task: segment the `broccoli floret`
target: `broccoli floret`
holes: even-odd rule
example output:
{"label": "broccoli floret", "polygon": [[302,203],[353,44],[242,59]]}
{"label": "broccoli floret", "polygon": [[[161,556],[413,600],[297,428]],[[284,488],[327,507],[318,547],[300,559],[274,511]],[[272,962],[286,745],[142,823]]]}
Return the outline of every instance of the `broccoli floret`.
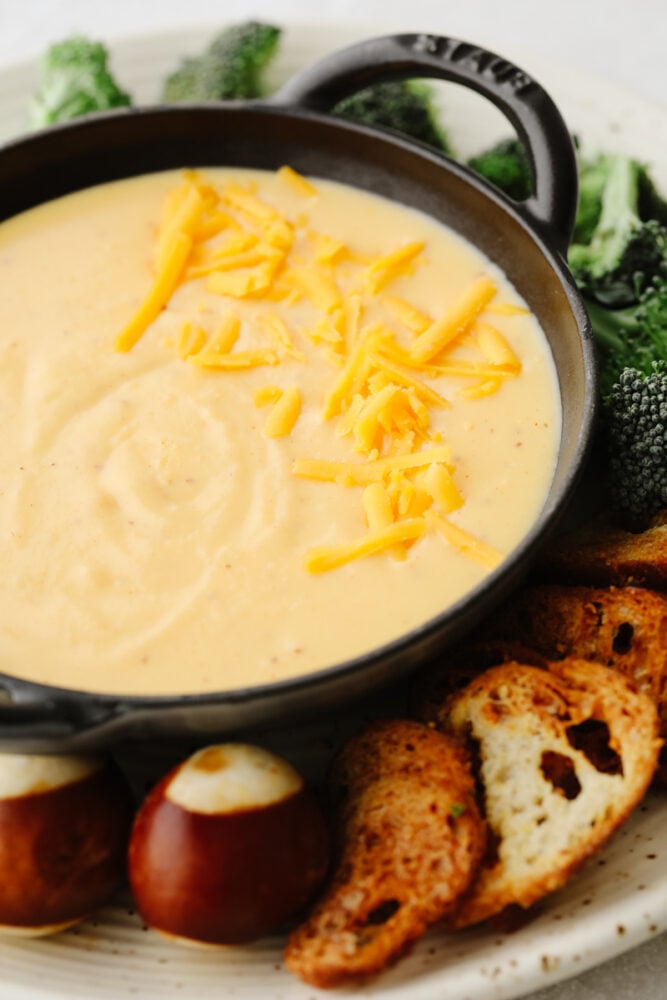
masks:
{"label": "broccoli floret", "polygon": [[41,63],[41,81],[39,90],[31,102],[29,111],[31,127],[37,128],[78,117],[90,113],[131,105],[131,96],[118,86],[107,67],[108,51],[102,44],[83,37],[73,37],[48,47]]}
{"label": "broccoli floret", "polygon": [[[582,271],[578,265],[575,253],[570,253],[570,260],[575,278],[584,295],[609,308],[621,308],[636,302],[638,298],[653,281],[667,275],[667,229],[655,220],[650,220],[629,233],[616,258],[607,257],[604,249],[599,258],[590,257],[591,266]],[[606,251],[611,254],[614,248],[620,248],[621,234],[618,230],[607,241]],[[618,262],[614,267],[613,258]]]}
{"label": "broccoli floret", "polygon": [[364,89],[340,101],[334,108],[334,113],[371,126],[391,129],[448,153],[452,151],[445,131],[439,123],[430,86],[422,81],[412,80],[380,83]]}
{"label": "broccoli floret", "polygon": [[648,376],[632,368],[625,368],[604,403],[609,452],[610,491],[615,508],[637,522],[650,516],[667,505],[667,361],[655,361]]}
{"label": "broccoli floret", "polygon": [[608,393],[623,369],[627,367],[635,368],[646,375],[650,372],[653,361],[667,358],[667,279],[657,278],[644,290],[636,303],[623,309],[608,309],[593,301],[587,301],[586,306],[598,349],[600,368],[600,385],[602,395]]}
{"label": "broccoli floret", "polygon": [[532,171],[530,161],[523,144],[517,138],[509,138],[501,141],[489,149],[468,160],[468,166],[491,182],[510,197],[517,201],[522,201],[528,198],[532,191]]}
{"label": "broccoli floret", "polygon": [[[575,245],[585,245],[590,244],[601,217],[603,196],[613,162],[618,157],[608,154],[601,154],[594,158],[578,157],[579,179],[579,200],[574,229],[571,242]],[[655,220],[667,227],[667,203],[657,189],[645,165],[634,160],[633,169],[636,174],[637,186],[637,213],[641,221]]]}
{"label": "broccoli floret", "polygon": [[276,53],[282,30],[272,25],[253,21],[248,21],[225,29],[214,39],[200,56],[185,59],[177,70],[167,77],[163,84],[162,99],[168,103],[256,98],[264,94],[263,73]]}
{"label": "broccoli floret", "polygon": [[[568,260],[578,285],[586,297],[608,307],[621,307],[633,304],[654,279],[667,275],[667,229],[655,218],[643,218],[640,214],[640,186],[650,181],[644,168],[634,159],[619,155],[608,155],[598,158],[591,174],[584,168],[580,171],[586,194],[583,207],[589,222],[579,226],[579,236],[591,234],[588,243],[572,243],[568,253]],[[599,196],[600,204],[597,222],[591,233],[590,220],[595,216],[595,203]],[[654,189],[653,201],[658,197]]]}
{"label": "broccoli floret", "polygon": [[608,394],[624,368],[633,368],[646,375],[652,371],[652,361],[667,358],[667,228],[660,219],[667,216],[667,206],[654,185],[646,167],[630,157],[617,154],[603,154],[590,161],[580,161],[580,199],[574,238],[568,253],[568,260],[585,302],[599,351],[602,395]]}

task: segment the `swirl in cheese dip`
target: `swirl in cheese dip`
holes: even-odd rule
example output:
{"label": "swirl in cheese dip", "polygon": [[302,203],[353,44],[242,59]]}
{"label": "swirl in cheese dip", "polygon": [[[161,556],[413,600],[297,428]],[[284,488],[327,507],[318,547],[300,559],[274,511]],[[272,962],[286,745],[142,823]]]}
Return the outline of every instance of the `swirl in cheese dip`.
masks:
{"label": "swirl in cheese dip", "polygon": [[[379,646],[431,618],[476,585],[522,538],[539,513],[552,478],[561,427],[554,366],[541,329],[505,277],[470,244],[425,216],[382,198],[327,181],[302,182],[297,174],[214,169],[197,176],[168,172],[94,187],[30,210],[0,226],[0,407],[4,431],[0,462],[0,670],[39,682],[110,693],[161,694],[224,690],[275,681],[331,665]],[[183,185],[202,191],[203,205],[178,282],[124,344],[122,338],[156,279],[156,242],[167,268],[174,251],[167,237],[183,204]],[[430,452],[439,461],[401,472],[403,456]],[[353,377],[345,383],[352,354],[366,336]],[[397,467],[378,474],[376,464],[389,456]],[[396,534],[381,544],[382,516]],[[459,327],[442,334],[458,308]],[[491,288],[470,312],[470,297]],[[352,482],[360,465],[375,469]]]}

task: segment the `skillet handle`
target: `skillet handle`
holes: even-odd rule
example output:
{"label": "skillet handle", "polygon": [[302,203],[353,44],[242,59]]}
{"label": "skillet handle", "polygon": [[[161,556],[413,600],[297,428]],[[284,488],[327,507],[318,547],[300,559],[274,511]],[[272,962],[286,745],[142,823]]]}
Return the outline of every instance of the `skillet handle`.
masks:
{"label": "skillet handle", "polygon": [[402,34],[375,38],[351,46],[327,56],[289,81],[272,99],[271,103],[296,106],[317,111],[329,111],[343,98],[372,84],[390,80],[420,77],[437,78],[464,85],[489,99],[508,119],[525,145],[532,165],[533,194],[517,208],[526,218],[565,254],[570,239],[577,207],[578,187],[576,159],[571,136],[556,105],[544,89],[521,69],[490,51],[457,39],[427,34]]}
{"label": "skillet handle", "polygon": [[114,705],[108,706],[93,702],[77,707],[56,698],[46,698],[37,690],[33,691],[31,683],[7,678],[2,680],[0,703],[0,752],[38,753],[47,752],[69,752],[86,746],[88,736],[114,717]]}
{"label": "skillet handle", "polygon": [[44,740],[58,742],[71,736],[75,730],[72,722],[63,716],[59,708],[52,703],[34,704],[19,704],[0,704],[0,748],[23,752],[28,744],[40,743]]}

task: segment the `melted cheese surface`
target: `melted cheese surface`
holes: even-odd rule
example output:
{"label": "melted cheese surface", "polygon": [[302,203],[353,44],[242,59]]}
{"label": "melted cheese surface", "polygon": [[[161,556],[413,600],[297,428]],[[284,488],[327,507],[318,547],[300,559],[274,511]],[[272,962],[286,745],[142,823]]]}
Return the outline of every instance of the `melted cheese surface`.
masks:
{"label": "melted cheese surface", "polygon": [[[540,511],[553,474],[561,426],[554,367],[541,330],[503,274],[456,234],[403,206],[330,182],[277,172],[206,170],[204,178],[237,192],[229,213],[247,213],[255,197],[275,207],[296,231],[287,271],[269,302],[244,285],[260,265],[251,239],[235,234],[240,269],[216,268],[203,253],[195,269],[132,325],[155,279],[156,227],[181,174],[170,172],[99,186],[41,206],[0,225],[0,410],[4,430],[0,461],[0,670],[36,681],[109,693],[162,694],[224,690],[265,683],[320,669],[368,651],[423,623],[467,592],[520,541]],[[392,334],[394,357],[383,341],[358,352],[359,365],[380,354],[386,363],[370,395],[345,393],[358,374],[350,362],[366,329]],[[406,404],[424,436],[411,451],[377,455],[378,428],[402,419]],[[414,463],[430,449],[437,458],[391,495],[391,467]],[[476,324],[462,331],[458,317],[473,308]],[[516,377],[495,377],[503,363]],[[212,215],[206,226],[230,226]],[[117,351],[121,330],[129,339]]]}

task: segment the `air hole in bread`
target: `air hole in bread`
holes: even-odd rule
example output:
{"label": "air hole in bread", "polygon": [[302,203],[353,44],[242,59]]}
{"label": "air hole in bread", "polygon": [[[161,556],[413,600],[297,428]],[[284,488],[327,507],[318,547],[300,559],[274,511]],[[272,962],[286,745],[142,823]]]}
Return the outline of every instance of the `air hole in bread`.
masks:
{"label": "air hole in bread", "polygon": [[483,867],[492,868],[499,863],[500,858],[499,851],[502,837],[487,823],[487,834],[486,845],[483,860]]}
{"label": "air hole in bread", "polygon": [[481,816],[485,819],[487,814],[485,786],[481,776],[482,758],[480,741],[473,734],[471,723],[466,723],[464,728],[465,742],[468,751],[471,770],[473,777],[475,789],[475,798]]}
{"label": "air hole in bread", "polygon": [[551,783],[556,791],[570,801],[574,799],[581,793],[581,785],[577,777],[574,761],[568,756],[555,751],[547,750],[542,753],[541,760],[541,769],[545,779]]}
{"label": "air hole in bread", "polygon": [[615,653],[622,655],[627,653],[631,650],[634,634],[634,628],[632,624],[628,622],[624,622],[619,625],[613,639],[613,649]]}
{"label": "air hole in bread", "polygon": [[585,755],[592,765],[601,773],[612,775],[623,775],[623,763],[619,754],[611,747],[609,729],[604,721],[593,719],[588,719],[581,723],[568,727],[567,736],[571,746]]}
{"label": "air hole in bread", "polygon": [[401,907],[400,900],[393,898],[384,901],[375,907],[367,914],[364,922],[364,926],[385,924]]}

